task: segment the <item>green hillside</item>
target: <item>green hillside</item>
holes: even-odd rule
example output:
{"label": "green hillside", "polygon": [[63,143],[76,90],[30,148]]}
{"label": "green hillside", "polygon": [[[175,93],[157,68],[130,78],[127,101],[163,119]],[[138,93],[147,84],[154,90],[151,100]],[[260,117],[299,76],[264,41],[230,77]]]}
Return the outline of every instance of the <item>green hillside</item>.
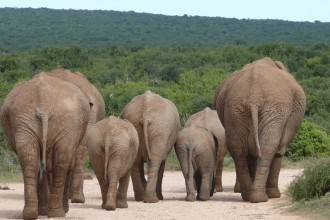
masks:
{"label": "green hillside", "polygon": [[282,42],[298,44],[330,43],[330,23],[316,22],[292,22],[280,20],[258,20],[215,17],[185,16],[169,16],[144,13],[110,11],[94,10],[58,10],[43,8],[38,9],[26,8],[22,9],[14,8],[0,8],[0,51],[13,51],[44,47],[50,45],[66,46],[74,44],[79,46],[93,48],[111,45],[130,46],[134,45],[145,46],[174,46],[178,45],[193,46],[204,46],[244,44],[250,45],[268,42]]}

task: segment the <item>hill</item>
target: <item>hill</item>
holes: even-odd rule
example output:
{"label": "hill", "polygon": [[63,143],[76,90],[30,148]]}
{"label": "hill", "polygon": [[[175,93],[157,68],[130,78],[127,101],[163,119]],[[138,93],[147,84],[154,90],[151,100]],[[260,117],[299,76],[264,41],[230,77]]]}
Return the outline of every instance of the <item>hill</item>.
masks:
{"label": "hill", "polygon": [[251,45],[267,42],[282,42],[296,44],[330,43],[330,23],[316,22],[294,22],[279,20],[259,20],[213,17],[187,16],[170,16],[142,13],[95,10],[59,10],[44,8],[37,9],[27,8],[0,8],[0,51],[9,52],[43,47],[56,44],[60,46],[77,45],[84,47],[94,48],[114,45],[127,46],[137,45],[142,46],[174,46],[178,45],[193,46],[205,46],[243,44]]}

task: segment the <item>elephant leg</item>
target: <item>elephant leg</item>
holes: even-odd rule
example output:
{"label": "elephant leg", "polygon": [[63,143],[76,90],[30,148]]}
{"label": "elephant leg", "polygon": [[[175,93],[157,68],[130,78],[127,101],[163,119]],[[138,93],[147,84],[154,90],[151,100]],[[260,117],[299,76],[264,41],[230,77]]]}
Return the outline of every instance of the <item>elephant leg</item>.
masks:
{"label": "elephant leg", "polygon": [[131,172],[132,183],[133,185],[134,197],[136,201],[143,201],[144,197],[145,188],[146,182],[144,175],[144,163],[139,159],[141,158],[137,158],[134,163],[132,167]]}
{"label": "elephant leg", "polygon": [[234,192],[236,193],[240,193],[241,192],[240,187],[238,176],[236,171],[236,179],[234,187]]}
{"label": "elephant leg", "polygon": [[[214,176],[214,165],[213,167],[211,163],[209,166],[204,167],[204,168],[202,171],[201,178],[201,182],[200,189],[198,195],[198,200],[205,201],[210,199],[211,195],[213,196],[213,192],[212,187]],[[208,171],[213,171],[211,172],[206,172]]]}
{"label": "elephant leg", "polygon": [[49,194],[48,175],[49,175],[46,171],[46,175],[43,176],[43,179],[38,181],[38,187],[37,185],[38,195],[38,214],[41,215],[47,215],[48,204]]}
{"label": "elephant leg", "polygon": [[257,166],[256,170],[255,177],[251,190],[250,198],[250,202],[255,203],[268,201],[268,197],[266,193],[266,184],[269,174],[270,166],[273,159],[276,151],[278,147],[279,143],[278,137],[280,137],[282,129],[280,129],[274,124],[269,124],[260,135],[261,138],[260,143],[262,147],[262,151],[261,153],[262,157],[257,159]]}
{"label": "elephant leg", "polygon": [[[37,184],[38,178],[39,158],[40,158],[38,153],[39,151],[37,146],[32,143],[28,143],[25,145],[17,145],[16,147],[19,160],[22,170],[24,182],[24,197],[25,203],[22,215],[23,215],[23,219],[38,219],[38,205]],[[21,142],[16,141],[20,144]]]}
{"label": "elephant leg", "polygon": [[164,174],[165,164],[165,159],[161,164],[159,169],[157,182],[156,191],[157,197],[159,200],[163,200],[162,189],[162,182]]}
{"label": "elephant leg", "polygon": [[219,192],[223,192],[222,177],[223,164],[223,160],[222,160],[218,162],[216,169],[216,173],[215,180],[216,184],[215,188],[216,186],[216,191]]}
{"label": "elephant leg", "polygon": [[158,198],[156,195],[156,186],[158,179],[158,175],[161,163],[162,163],[162,160],[159,158],[155,158],[157,159],[150,159],[148,162],[148,179],[146,189],[144,195],[144,202],[147,203],[154,203],[158,202]]}
{"label": "elephant leg", "polygon": [[116,210],[116,199],[117,193],[118,177],[110,177],[110,179],[109,183],[107,196],[105,205],[104,206],[105,209],[108,210]]}
{"label": "elephant leg", "polygon": [[116,206],[118,208],[126,208],[128,207],[127,198],[127,194],[129,183],[130,176],[130,172],[128,172],[125,176],[121,177],[119,181],[119,186],[117,191],[117,195]]}
{"label": "elephant leg", "polygon": [[73,158],[74,148],[73,146],[66,142],[67,143],[59,143],[55,146],[53,151],[52,170],[52,183],[50,191],[50,196],[48,208],[48,214],[47,214],[49,218],[54,217],[65,217],[65,211],[63,208],[63,200],[64,190],[69,170],[70,164]]}
{"label": "elephant leg", "polygon": [[71,190],[71,202],[74,203],[84,203],[85,199],[83,191],[84,173],[84,162],[87,152],[87,146],[85,145],[79,145],[76,151],[75,156],[74,163],[74,167],[72,175]]}
{"label": "elephant leg", "polygon": [[69,194],[71,182],[71,178],[70,178],[72,175],[72,169],[69,169],[66,179],[65,184],[63,196],[62,203],[64,212],[67,213],[69,210]]}
{"label": "elephant leg", "polygon": [[275,156],[270,166],[270,169],[266,185],[266,193],[269,199],[270,198],[279,198],[281,195],[280,191],[278,187],[278,182],[281,165],[281,163],[283,156]]}

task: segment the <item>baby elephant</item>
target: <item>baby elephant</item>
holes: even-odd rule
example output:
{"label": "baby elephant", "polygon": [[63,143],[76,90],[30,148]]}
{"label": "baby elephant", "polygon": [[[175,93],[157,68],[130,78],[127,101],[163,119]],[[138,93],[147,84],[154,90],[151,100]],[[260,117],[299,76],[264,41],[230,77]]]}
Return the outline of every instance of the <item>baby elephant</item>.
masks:
{"label": "baby elephant", "polygon": [[[88,151],[92,167],[100,185],[102,197],[102,208],[108,210],[114,210],[117,208],[128,208],[127,199],[127,193],[129,182],[131,168],[137,154],[139,143],[137,131],[131,123],[125,120],[110,116],[109,118],[105,118],[94,125],[88,133],[87,136]],[[119,181],[119,185],[118,190],[116,189]]]}
{"label": "baby elephant", "polygon": [[180,163],[181,168],[185,179],[186,185],[187,194],[186,199],[188,201],[195,201],[195,185],[197,190],[197,199],[204,201],[210,199],[210,196],[213,196],[214,188],[215,186],[214,173],[216,161],[216,148],[214,138],[210,132],[204,128],[197,125],[192,125],[182,129],[179,133],[177,141],[175,146],[175,150]]}

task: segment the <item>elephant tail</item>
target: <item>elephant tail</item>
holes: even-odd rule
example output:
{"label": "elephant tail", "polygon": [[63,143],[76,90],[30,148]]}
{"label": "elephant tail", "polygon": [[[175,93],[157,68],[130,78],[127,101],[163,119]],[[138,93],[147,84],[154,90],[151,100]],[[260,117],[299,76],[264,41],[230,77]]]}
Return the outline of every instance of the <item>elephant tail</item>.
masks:
{"label": "elephant tail", "polygon": [[142,123],[143,123],[143,131],[144,135],[145,143],[147,154],[149,159],[151,159],[150,148],[149,150],[148,135],[148,129],[149,119],[144,118]]}
{"label": "elephant tail", "polygon": [[42,137],[41,154],[41,163],[39,169],[39,179],[40,181],[44,178],[43,177],[46,167],[46,156],[47,144],[48,126],[48,116],[44,115],[43,114],[41,118],[42,124]]}
{"label": "elephant tail", "polygon": [[258,107],[254,106],[251,106],[252,121],[253,127],[253,131],[255,139],[255,142],[256,144],[258,157],[261,158],[262,154],[261,156],[261,150],[259,142],[258,125]]}
{"label": "elephant tail", "polygon": [[108,177],[107,173],[108,171],[108,166],[109,160],[108,162],[109,156],[109,147],[107,146],[105,146],[105,158],[104,162],[105,160],[104,165],[104,178],[103,182],[104,186],[108,185],[109,180]]}
{"label": "elephant tail", "polygon": [[187,148],[188,152],[188,179],[192,179],[193,177],[193,170],[192,161],[192,157],[193,151],[192,153],[193,149],[189,147]]}

